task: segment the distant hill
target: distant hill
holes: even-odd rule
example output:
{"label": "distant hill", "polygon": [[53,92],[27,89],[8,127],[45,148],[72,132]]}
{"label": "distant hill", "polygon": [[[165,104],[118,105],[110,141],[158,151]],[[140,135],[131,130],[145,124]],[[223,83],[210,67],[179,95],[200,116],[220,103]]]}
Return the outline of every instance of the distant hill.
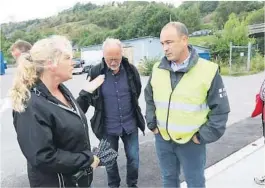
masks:
{"label": "distant hill", "polygon": [[[9,23],[1,24],[1,35],[2,49],[7,57],[11,57],[8,49],[13,42],[18,39],[23,39],[33,43],[39,39],[51,35],[56,34],[65,35],[76,45],[80,47],[89,45],[102,43],[105,38],[109,36],[115,37],[123,40],[133,38],[145,36],[154,36],[158,37],[162,27],[171,20],[176,21],[180,21],[186,24],[190,32],[202,29],[208,29],[217,30],[222,29],[225,23],[228,19],[229,14],[233,12],[243,18],[249,14],[262,9],[264,5],[262,2],[237,2],[225,2],[212,1],[202,2],[190,1],[182,3],[179,7],[175,7],[169,4],[151,2],[135,1],[126,1],[122,3],[114,2],[100,6],[90,3],[84,4],[78,3],[71,8],[63,11],[57,15],[44,19],[38,19],[15,23]],[[256,21],[259,19],[255,18],[251,21]],[[262,22],[262,18],[260,18],[259,22]],[[264,15],[263,20],[264,23]]]}

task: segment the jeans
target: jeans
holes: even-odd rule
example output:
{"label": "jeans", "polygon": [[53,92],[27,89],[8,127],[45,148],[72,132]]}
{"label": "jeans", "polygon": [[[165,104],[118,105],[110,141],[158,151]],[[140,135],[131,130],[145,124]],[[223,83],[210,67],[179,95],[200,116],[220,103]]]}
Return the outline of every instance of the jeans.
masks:
{"label": "jeans", "polygon": [[161,171],[163,187],[180,187],[180,182],[179,178],[180,172],[180,166],[182,166],[187,185],[188,188],[205,188],[205,179],[204,172],[206,160],[206,148],[205,144],[195,144],[192,140],[185,144],[178,144],[172,141],[167,141],[163,139],[159,132],[158,134],[155,135],[155,145]]}
{"label": "jeans", "polygon": [[[138,134],[138,130],[137,130],[130,134],[127,134],[125,132],[121,138],[124,144],[124,147],[127,160],[127,175],[126,182],[129,188],[130,187],[135,187],[137,184],[138,177],[139,161],[139,145]],[[117,162],[116,162],[111,166],[106,167],[106,169],[108,177],[108,186],[111,187],[119,187],[121,179],[120,179],[118,167]],[[118,151],[119,141],[119,136],[107,135],[107,140],[110,144],[111,146],[114,150]]]}

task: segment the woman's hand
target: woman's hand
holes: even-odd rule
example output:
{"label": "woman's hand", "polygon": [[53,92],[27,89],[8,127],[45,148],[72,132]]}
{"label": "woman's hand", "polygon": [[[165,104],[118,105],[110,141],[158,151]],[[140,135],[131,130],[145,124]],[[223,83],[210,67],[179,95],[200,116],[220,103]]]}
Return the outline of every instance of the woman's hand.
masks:
{"label": "woman's hand", "polygon": [[91,81],[90,82],[91,77],[88,77],[88,81],[85,85],[83,89],[88,92],[91,93],[93,93],[97,88],[101,86],[104,81],[105,77],[105,75],[100,75],[98,76],[94,79]]}
{"label": "woman's hand", "polygon": [[98,157],[94,155],[93,158],[94,156],[94,160],[92,164],[91,165],[91,166],[93,169],[94,170],[97,168],[100,162],[99,158]]}

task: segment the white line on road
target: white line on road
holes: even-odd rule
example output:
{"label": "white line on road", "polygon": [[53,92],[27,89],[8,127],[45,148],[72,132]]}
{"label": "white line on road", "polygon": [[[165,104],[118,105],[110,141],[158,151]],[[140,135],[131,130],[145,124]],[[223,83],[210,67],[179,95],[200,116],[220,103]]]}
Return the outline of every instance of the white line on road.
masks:
{"label": "white line on road", "polygon": [[[205,170],[205,177],[206,181],[221,173],[233,165],[234,165],[245,158],[263,147],[264,147],[264,139],[263,137],[259,139],[250,144],[245,147],[234,153],[217,163],[211,166]],[[181,184],[181,188],[185,188],[187,187],[186,182],[182,182]]]}
{"label": "white line on road", "polygon": [[6,97],[7,98],[0,99],[0,114],[4,112],[6,110],[10,108],[12,108],[11,102],[10,98]]}

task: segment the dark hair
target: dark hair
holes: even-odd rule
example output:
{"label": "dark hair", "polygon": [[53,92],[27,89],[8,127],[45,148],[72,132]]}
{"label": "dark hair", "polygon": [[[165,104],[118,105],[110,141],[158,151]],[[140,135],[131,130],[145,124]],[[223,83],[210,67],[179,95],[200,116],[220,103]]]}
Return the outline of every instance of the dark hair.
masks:
{"label": "dark hair", "polygon": [[32,47],[32,46],[29,42],[22,40],[17,40],[10,48],[11,51],[15,49],[19,49],[22,53],[25,53],[29,51]]}
{"label": "dark hair", "polygon": [[174,27],[179,34],[182,35],[189,36],[187,27],[186,26],[186,25],[180,22],[170,22],[164,26],[163,29],[170,27]]}

